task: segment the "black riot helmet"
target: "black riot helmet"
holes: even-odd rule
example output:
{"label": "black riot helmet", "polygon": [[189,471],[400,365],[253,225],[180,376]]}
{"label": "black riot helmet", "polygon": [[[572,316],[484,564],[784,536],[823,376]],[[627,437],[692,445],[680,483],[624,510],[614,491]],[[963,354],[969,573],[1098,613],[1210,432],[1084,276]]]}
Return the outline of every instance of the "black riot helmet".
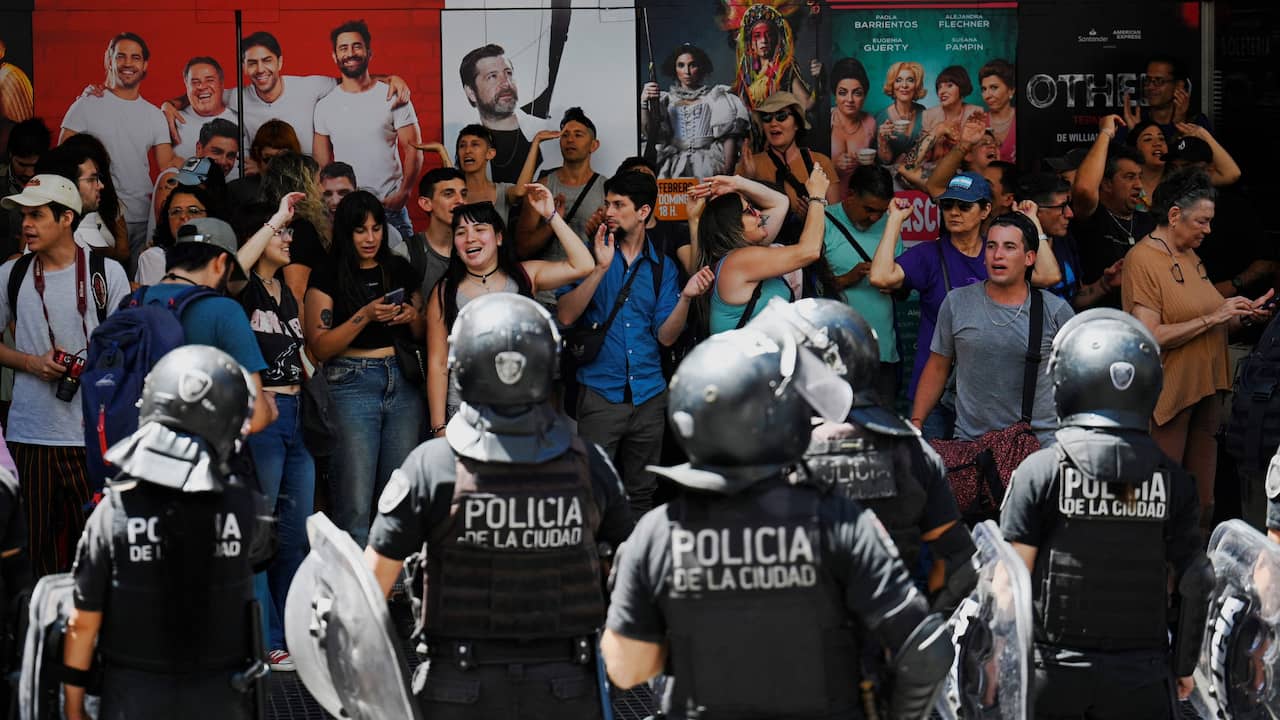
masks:
{"label": "black riot helmet", "polygon": [[812,352],[849,385],[853,392],[853,406],[850,419],[876,432],[898,435],[914,435],[914,429],[893,413],[880,406],[875,384],[880,368],[880,355],[877,334],[864,318],[846,303],[828,299],[808,298],[789,303],[776,297],[747,325],[777,340],[779,332],[789,333],[798,344]]}
{"label": "black riot helmet", "polygon": [[1162,387],[1163,376],[1158,343],[1148,329],[1133,316],[1114,309],[1098,308],[1081,313],[1065,323],[1055,338],[1049,364],[1058,416],[1062,426],[1128,429],[1146,432]]}
{"label": "black riot helmet", "polygon": [[455,320],[449,340],[449,363],[462,400],[471,405],[513,406],[539,403],[548,399],[558,366],[561,338],[554,322],[547,310],[530,298],[510,293],[496,293],[478,297],[465,305]]}
{"label": "black riot helmet", "polygon": [[[717,334],[697,345],[681,363],[669,385],[668,416],[679,443],[689,457],[693,467],[726,468],[781,466],[799,459],[807,448],[816,395],[836,396],[840,393],[818,386],[829,373],[823,365],[789,339],[780,342],[756,330],[744,329]],[[847,395],[843,405],[833,412],[842,415],[848,411]],[[830,380],[841,387],[848,387],[832,375]]]}
{"label": "black riot helmet", "polygon": [[243,437],[252,414],[255,395],[254,384],[245,369],[231,356],[218,348],[202,345],[185,345],[172,350],[159,360],[145,378],[140,402],[139,428],[153,421],[178,432],[195,436],[204,441],[217,461],[225,464],[234,453],[237,441]]}

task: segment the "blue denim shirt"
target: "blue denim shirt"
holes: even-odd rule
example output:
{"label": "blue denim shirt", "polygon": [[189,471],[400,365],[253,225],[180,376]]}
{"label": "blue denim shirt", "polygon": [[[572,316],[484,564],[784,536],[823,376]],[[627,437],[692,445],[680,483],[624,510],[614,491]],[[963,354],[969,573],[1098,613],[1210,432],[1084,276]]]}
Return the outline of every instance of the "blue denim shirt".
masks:
{"label": "blue denim shirt", "polygon": [[[666,388],[661,366],[658,330],[674,310],[679,298],[678,271],[671,259],[658,254],[646,235],[643,251],[629,267],[620,252],[616,254],[579,321],[585,326],[605,322],[630,272],[639,273],[631,284],[629,295],[608,331],[600,353],[594,361],[578,370],[577,381],[613,403],[623,403],[626,385],[630,386],[633,405],[638,405],[660,394]],[[662,266],[657,298],[654,292],[654,273],[660,261]],[[580,282],[559,289],[556,295],[563,295],[578,286]]]}

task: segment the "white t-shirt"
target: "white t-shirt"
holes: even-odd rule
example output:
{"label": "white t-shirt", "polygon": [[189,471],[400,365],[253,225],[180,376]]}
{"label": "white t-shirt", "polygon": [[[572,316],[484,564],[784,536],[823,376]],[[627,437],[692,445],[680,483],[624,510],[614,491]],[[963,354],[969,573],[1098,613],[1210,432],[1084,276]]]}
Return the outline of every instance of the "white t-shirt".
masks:
{"label": "white t-shirt", "polygon": [[[196,153],[196,147],[202,127],[212,120],[220,118],[227,120],[234,125],[237,121],[237,114],[234,108],[227,106],[222,113],[212,117],[199,116],[190,106],[179,113],[186,122],[178,126],[181,140],[174,148],[174,154],[185,159],[193,157]],[[237,164],[226,179],[228,181],[239,178],[239,168]],[[245,146],[246,154],[249,147]]]}
{"label": "white t-shirt", "polygon": [[143,99],[123,100],[108,90],[101,97],[85,96],[78,99],[70,106],[61,124],[63,128],[79,133],[91,133],[103,143],[111,159],[112,178],[124,209],[124,215],[127,223],[145,223],[151,207],[152,184],[148,152],[152,147],[170,143],[168,128],[164,115],[157,107]]}
{"label": "white t-shirt", "polygon": [[[263,124],[272,119],[279,119],[289,124],[296,132],[302,153],[311,156],[314,130],[313,120],[316,104],[336,87],[338,80],[327,76],[298,76],[286,75],[281,78],[285,89],[275,102],[268,103],[260,99],[254,87],[245,87],[244,95],[245,148],[250,147],[254,136]],[[228,107],[235,108],[236,91],[232,89],[224,92]]]}
{"label": "white t-shirt", "polygon": [[[47,382],[26,372],[15,372],[13,395],[6,435],[7,441],[50,446],[83,446],[85,441],[80,392],[69,403],[56,399],[56,382]],[[87,347],[86,327],[91,333],[98,323],[95,294],[105,286],[94,278],[89,279],[88,305],[82,327],[76,301],[76,266],[73,262],[67,268],[45,272],[45,303],[54,336],[59,347],[67,352],[83,354]],[[51,349],[48,327],[34,283],[30,265],[18,292],[14,348],[20,352],[41,356]],[[124,270],[118,262],[107,258],[104,264],[107,313],[112,314],[129,291],[129,284]],[[8,284],[15,260],[0,266],[0,327],[15,317],[8,304]],[[77,248],[85,255],[86,271],[90,269],[87,249]]]}
{"label": "white t-shirt", "polygon": [[360,186],[372,188],[382,200],[398,191],[402,182],[402,167],[397,144],[397,129],[418,123],[412,102],[393,109],[395,98],[387,99],[389,86],[378,80],[365,92],[351,93],[339,88],[319,101],[315,109],[315,133],[330,137],[334,158],[351,164]]}

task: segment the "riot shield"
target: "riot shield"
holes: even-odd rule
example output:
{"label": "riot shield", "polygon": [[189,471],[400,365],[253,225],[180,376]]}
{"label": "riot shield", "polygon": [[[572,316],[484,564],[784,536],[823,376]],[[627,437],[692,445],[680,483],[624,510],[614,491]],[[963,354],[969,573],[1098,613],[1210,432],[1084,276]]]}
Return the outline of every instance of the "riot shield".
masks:
{"label": "riot shield", "polygon": [[[19,720],[59,720],[62,716],[62,703],[61,669],[63,662],[63,641],[68,619],[73,606],[74,578],[68,573],[47,575],[38,581],[33,590],[30,602],[19,685]],[[88,697],[85,702],[92,715],[96,706],[96,698]]]}
{"label": "riot shield", "polygon": [[405,658],[383,595],[371,571],[365,565],[362,551],[350,536],[336,527],[323,513],[316,513],[306,520],[311,550],[299,568],[288,593],[285,614],[285,634],[300,679],[319,703],[330,715],[357,720],[380,720],[386,718],[420,719],[420,713],[408,683]]}
{"label": "riot shield", "polygon": [[976,526],[971,534],[977,549],[974,557],[979,566],[978,582],[973,591],[959,605],[952,617],[955,660],[937,709],[942,718],[1021,720],[1028,717],[1033,631],[1031,578],[1024,562],[1004,539],[996,522],[988,520]]}
{"label": "riot shield", "polygon": [[1196,677],[1196,691],[1193,702],[1198,708],[1214,714],[1205,716],[1235,720],[1280,718],[1280,693],[1276,690],[1280,677],[1280,647],[1276,642],[1280,619],[1280,547],[1242,520],[1230,520],[1219,525],[1212,534],[1209,551],[1217,581],[1211,604]]}

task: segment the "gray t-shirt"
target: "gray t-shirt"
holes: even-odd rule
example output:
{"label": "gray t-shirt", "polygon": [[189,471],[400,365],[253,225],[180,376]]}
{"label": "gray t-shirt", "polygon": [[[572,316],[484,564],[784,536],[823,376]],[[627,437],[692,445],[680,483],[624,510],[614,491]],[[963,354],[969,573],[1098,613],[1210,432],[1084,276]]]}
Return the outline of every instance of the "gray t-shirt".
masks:
{"label": "gray t-shirt", "polygon": [[[972,441],[989,431],[1010,426],[1020,419],[1025,355],[1028,343],[1030,296],[1019,306],[998,305],[987,296],[983,282],[951,290],[943,301],[930,347],[931,352],[954,359],[956,386],[956,438]],[[1065,300],[1042,291],[1044,317],[1041,344],[1042,361],[1038,373],[1031,425],[1041,444],[1050,443],[1057,424],[1051,381],[1046,372],[1053,339],[1059,328],[1075,314]]]}
{"label": "gray t-shirt", "polygon": [[[567,216],[588,184],[577,186],[566,185],[560,181],[557,171],[553,170],[545,175],[540,181],[548,188],[553,197],[560,194],[564,195],[564,213],[569,226],[589,245],[585,230],[586,223],[593,213],[605,203],[604,183],[609,179],[602,175],[595,178],[572,218]],[[559,240],[553,234],[546,246],[536,259],[548,261],[560,261],[566,259],[566,254]],[[534,298],[545,305],[555,306],[557,300],[553,289],[536,293]]]}
{"label": "gray t-shirt", "polygon": [[[41,356],[51,349],[49,334],[50,327],[60,349],[84,357],[87,346],[86,329],[91,333],[98,325],[96,303],[103,299],[108,313],[113,313],[130,289],[124,269],[116,261],[108,259],[104,262],[105,278],[88,278],[87,307],[82,324],[76,301],[76,264],[44,273],[45,284],[44,297],[49,321],[47,325],[39,296],[33,284],[33,267],[29,267],[18,292],[14,348],[20,352]],[[57,383],[45,381],[26,372],[16,372],[6,437],[9,442],[66,447],[83,446],[85,441],[80,392],[69,402],[58,400],[55,394]],[[0,266],[0,327],[15,319],[8,301],[8,284],[15,260]],[[86,272],[91,273],[87,250],[77,247],[85,256]]]}

